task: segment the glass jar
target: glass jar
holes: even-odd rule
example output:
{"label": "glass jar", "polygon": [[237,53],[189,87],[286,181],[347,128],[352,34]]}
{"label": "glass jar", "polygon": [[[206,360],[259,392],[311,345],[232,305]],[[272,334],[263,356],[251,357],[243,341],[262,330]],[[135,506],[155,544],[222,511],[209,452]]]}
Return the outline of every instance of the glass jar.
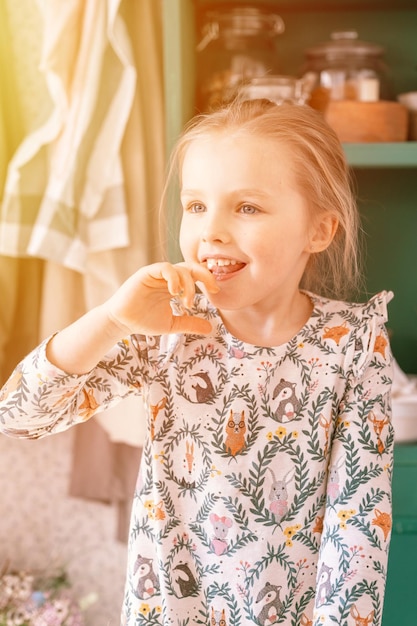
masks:
{"label": "glass jar", "polygon": [[316,75],[316,87],[312,95],[312,100],[326,99],[335,100],[375,101],[388,98],[386,74],[386,68],[383,58],[385,49],[379,45],[359,40],[357,31],[345,31],[331,33],[331,40],[309,48],[305,52],[306,63],[303,72],[310,72]]}
{"label": "glass jar", "polygon": [[197,47],[197,107],[202,111],[215,108],[230,101],[235,97],[240,86],[256,77],[262,77],[268,74],[280,74],[280,69],[277,48],[277,38],[285,29],[283,20],[280,16],[257,4],[256,6],[246,6],[221,7],[207,11],[201,16],[200,37]]}
{"label": "glass jar", "polygon": [[261,98],[267,99],[277,104],[281,104],[285,102],[296,104],[305,104],[310,96],[308,85],[302,78],[298,79],[296,77],[284,75],[268,75],[268,76],[253,79],[239,88],[238,95],[242,100],[249,100]]}

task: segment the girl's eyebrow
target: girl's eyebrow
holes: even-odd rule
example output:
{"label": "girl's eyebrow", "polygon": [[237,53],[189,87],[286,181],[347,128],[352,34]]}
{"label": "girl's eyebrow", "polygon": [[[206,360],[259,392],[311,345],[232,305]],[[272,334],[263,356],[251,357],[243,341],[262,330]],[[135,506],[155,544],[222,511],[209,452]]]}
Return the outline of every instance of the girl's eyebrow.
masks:
{"label": "girl's eyebrow", "polygon": [[[267,197],[269,194],[257,188],[240,188],[228,191],[227,194],[231,196],[238,195],[243,195],[263,197]],[[203,193],[197,189],[184,189],[179,193],[183,196],[199,196]]]}
{"label": "girl's eyebrow", "polygon": [[180,196],[187,195],[192,196],[196,196],[200,195],[201,192],[199,190],[195,189],[181,189],[180,194],[182,195]]}

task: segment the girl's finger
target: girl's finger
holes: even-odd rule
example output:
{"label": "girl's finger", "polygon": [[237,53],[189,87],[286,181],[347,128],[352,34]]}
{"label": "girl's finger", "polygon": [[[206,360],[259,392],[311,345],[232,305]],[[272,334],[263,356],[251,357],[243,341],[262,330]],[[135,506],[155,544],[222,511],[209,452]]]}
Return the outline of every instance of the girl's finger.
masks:
{"label": "girl's finger", "polygon": [[184,315],[182,316],[173,318],[171,333],[205,334],[209,334],[212,328],[211,323],[206,319],[195,316]]}
{"label": "girl's finger", "polygon": [[216,280],[209,270],[205,267],[199,264],[195,263],[181,263],[177,266],[186,267],[189,271],[192,277],[194,283],[199,282],[203,283],[207,290],[212,293],[216,293],[220,290]]}

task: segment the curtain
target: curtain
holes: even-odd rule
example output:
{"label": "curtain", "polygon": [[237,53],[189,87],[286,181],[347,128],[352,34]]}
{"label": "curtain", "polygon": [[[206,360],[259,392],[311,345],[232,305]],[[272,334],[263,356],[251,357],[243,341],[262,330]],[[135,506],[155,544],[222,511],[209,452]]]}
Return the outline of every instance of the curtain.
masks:
{"label": "curtain", "polygon": [[[2,158],[2,167],[7,160],[0,219],[0,278],[7,276],[0,308],[1,333],[12,346],[7,355],[2,351],[2,359],[14,366],[13,349],[17,347],[16,339],[23,327],[22,320],[32,318],[35,329],[15,354],[20,358],[40,340],[106,299],[139,266],[162,258],[158,239],[158,209],[165,167],[161,3],[154,0],[7,0],[4,24],[8,25],[8,49],[2,58],[13,58],[15,69],[8,78],[15,83],[17,95],[13,100],[22,104],[25,121],[12,148]],[[100,419],[114,440],[138,445],[142,437],[136,426],[122,424],[118,430],[113,415],[105,414]],[[21,263],[34,264],[30,308],[17,303],[30,272],[16,270]],[[134,424],[138,423],[136,407],[130,407],[127,414],[135,413]],[[8,124],[12,118],[8,113],[2,117]]]}

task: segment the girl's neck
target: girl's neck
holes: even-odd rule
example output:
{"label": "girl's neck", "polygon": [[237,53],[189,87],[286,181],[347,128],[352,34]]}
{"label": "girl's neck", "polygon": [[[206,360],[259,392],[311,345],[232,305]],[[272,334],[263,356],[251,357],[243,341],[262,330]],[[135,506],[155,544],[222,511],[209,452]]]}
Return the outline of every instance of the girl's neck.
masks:
{"label": "girl's neck", "polygon": [[311,316],[313,305],[310,298],[304,293],[297,291],[292,301],[278,306],[270,312],[260,311],[255,308],[242,310],[220,310],[219,313],[228,332],[241,341],[253,345],[267,347],[281,346],[291,340],[303,327]]}

